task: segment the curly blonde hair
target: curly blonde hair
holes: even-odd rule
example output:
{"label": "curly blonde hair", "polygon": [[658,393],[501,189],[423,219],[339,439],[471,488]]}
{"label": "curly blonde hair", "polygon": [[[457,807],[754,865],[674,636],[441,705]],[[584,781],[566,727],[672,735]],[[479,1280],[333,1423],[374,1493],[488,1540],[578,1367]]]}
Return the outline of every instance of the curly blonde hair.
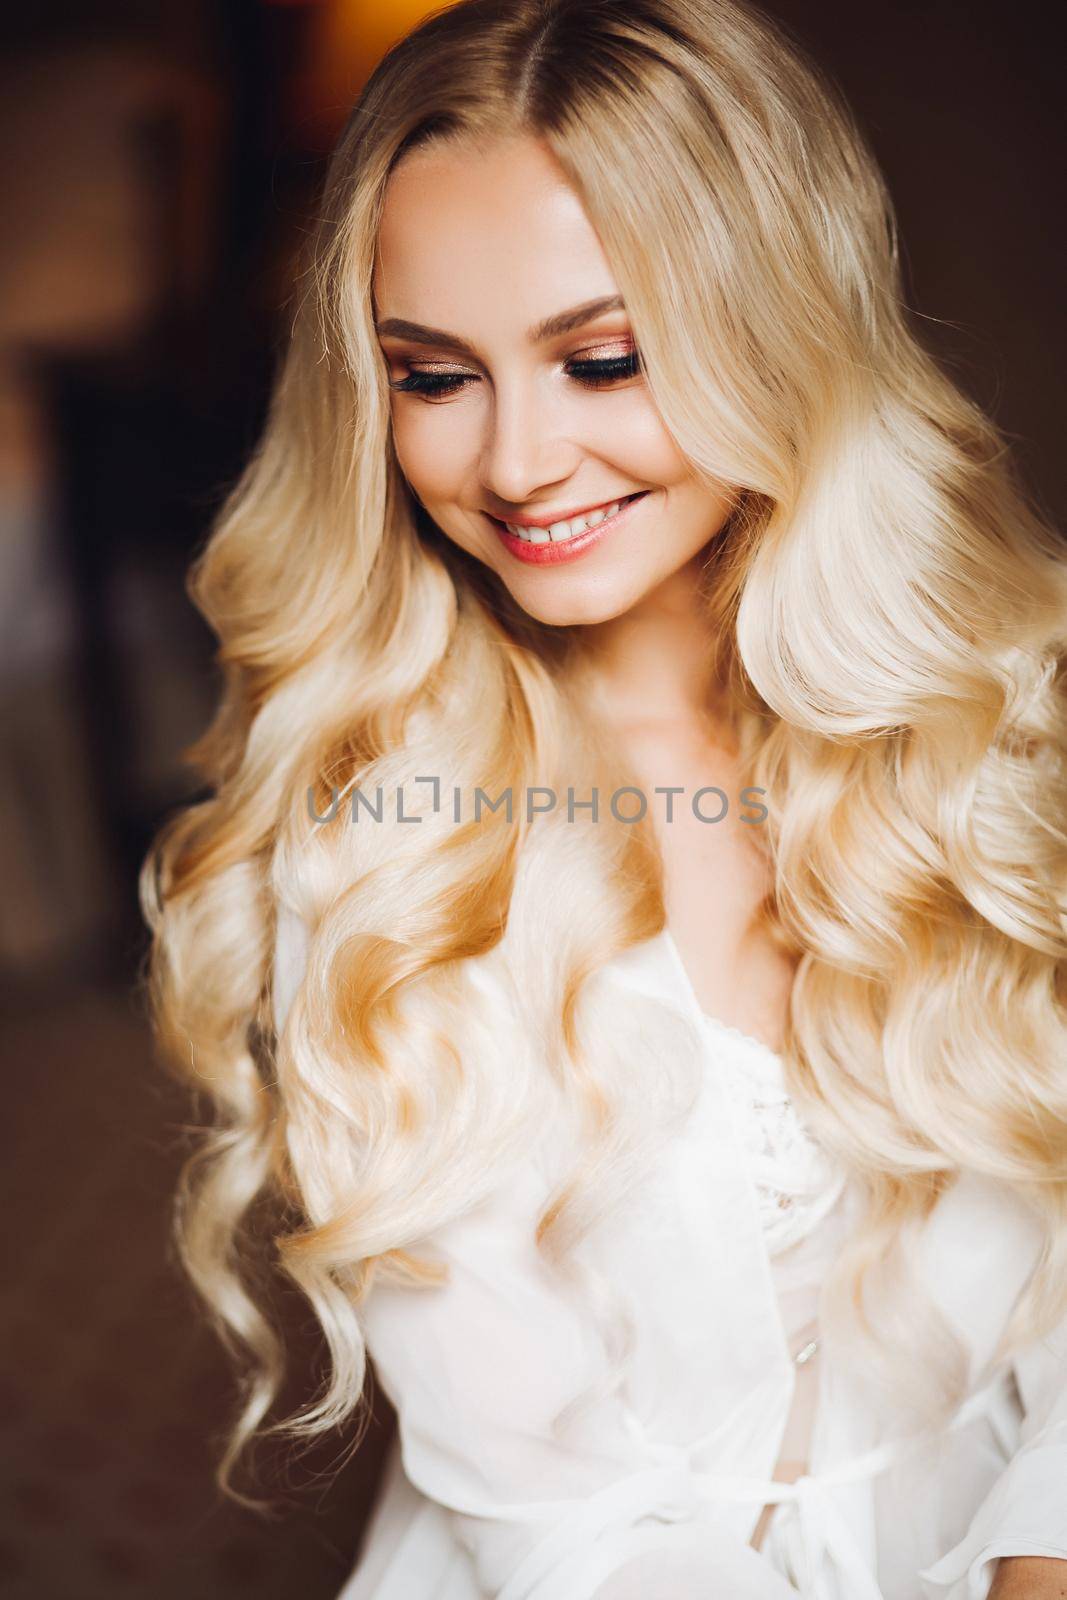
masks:
{"label": "curly blonde hair", "polygon": [[[838,94],[768,20],[735,0],[463,0],[433,14],[387,53],[364,90],[332,157],[264,433],[192,570],[191,595],[217,636],[226,689],[212,726],[190,753],[212,794],[167,820],[144,863],[141,900],[153,937],[148,979],[155,1029],[173,1067],[216,1108],[182,1180],[176,1226],[183,1263],[248,1381],[218,1472],[234,1499],[233,1468],[278,1396],[285,1358],[258,1284],[267,1207],[278,1267],[307,1295],[330,1348],[325,1391],[277,1431],[310,1438],[358,1412],[367,1367],[359,1304],[377,1274],[430,1285],[438,1269],[414,1247],[493,1183],[545,1104],[577,1112],[574,1164],[545,1204],[537,1242],[561,1271],[579,1238],[634,1181],[658,1104],[664,1131],[686,1097],[685,1052],[642,1051],[643,1033],[591,1005],[602,966],[665,925],[661,862],[646,825],[558,826],[548,817],[451,822],[427,802],[420,826],[352,824],[330,796],[406,791],[438,772],[464,796],[626,779],[625,766],[572,690],[581,657],[574,636],[525,616],[494,577],[439,534],[406,485],[391,448],[387,375],[373,327],[371,286],[377,224],[390,171],[416,145],[527,133],[546,141],[587,208],[623,293],[654,403],[695,474],[739,487],[737,508],[707,554],[702,586],[714,656],[709,681],[737,744],[742,779],[773,797],[763,841],[774,874],[764,922],[798,961],[784,1054],[790,1085],[816,1133],[846,1164],[867,1198],[864,1219],[839,1267],[836,1312],[874,1365],[909,1370],[929,1411],[954,1402],[964,1367],[948,1339],[939,1358],[903,1292],[896,1325],[868,1326],[863,1285],[907,1269],[906,1244],[956,1173],[974,1171],[1011,1185],[1044,1219],[1046,1249],[1005,1336],[1005,1349],[1067,1312],[1067,1077],[1065,1067],[1067,711],[1064,550],[1015,485],[999,433],[919,346],[902,301],[892,210],[874,162]],[[308,933],[306,970],[279,1031],[271,975],[279,915],[298,918]],[[506,979],[523,962],[522,991],[481,982],[487,963]]]}

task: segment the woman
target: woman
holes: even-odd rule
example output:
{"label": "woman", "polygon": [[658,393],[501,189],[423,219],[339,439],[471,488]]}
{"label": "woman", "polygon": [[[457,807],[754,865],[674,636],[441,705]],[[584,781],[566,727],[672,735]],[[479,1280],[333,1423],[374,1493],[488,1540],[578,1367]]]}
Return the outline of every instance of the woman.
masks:
{"label": "woman", "polygon": [[636,1596],[883,1600],[1061,1595],[1067,1569],[1067,1338],[1065,664],[1067,573],[1060,548],[1013,485],[998,434],[919,348],[901,304],[891,212],[872,160],[839,99],[764,17],[733,0],[467,0],[431,17],[388,54],[361,97],[334,156],[265,435],[196,566],[193,595],[220,638],[228,693],[197,755],[214,795],[170,821],[143,874],[158,1032],[219,1117],[185,1176],[180,1237],[186,1265],[229,1344],[251,1359],[250,1389],[219,1472],[222,1486],[279,1391],[281,1347],[249,1282],[265,1204],[281,1267],[309,1297],[330,1348],[326,1390],[283,1430],[310,1437],[365,1412],[366,1356],[399,1415],[399,1440],[345,1600],[620,1600]]}

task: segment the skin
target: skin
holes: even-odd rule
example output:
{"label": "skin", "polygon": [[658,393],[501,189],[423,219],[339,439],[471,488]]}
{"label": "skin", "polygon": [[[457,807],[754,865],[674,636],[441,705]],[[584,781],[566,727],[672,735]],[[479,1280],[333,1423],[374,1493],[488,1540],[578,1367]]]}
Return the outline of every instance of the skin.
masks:
{"label": "skin", "polygon": [[[609,721],[630,758],[637,780],[650,798],[657,783],[682,785],[688,793],[710,783],[738,794],[734,757],[710,695],[706,661],[709,641],[698,589],[704,553],[723,528],[737,494],[730,484],[711,489],[695,479],[662,422],[640,371],[599,388],[584,386],[566,368],[571,361],[624,357],[636,348],[625,308],[606,311],[544,339],[529,332],[548,317],[620,293],[597,235],[549,148],[537,139],[520,137],[485,146],[414,150],[394,170],[387,184],[373,285],[375,321],[391,385],[420,370],[465,380],[436,397],[391,390],[395,453],[409,485],[446,537],[492,570],[528,614],[551,626],[578,628],[591,648],[586,692],[598,714]],[[714,1015],[780,1049],[793,968],[752,924],[768,881],[749,828],[732,819],[710,828],[677,811],[674,825],[658,824],[659,808],[649,805],[664,858],[666,917],[699,1003]],[[651,491],[629,520],[573,562],[533,567],[510,553],[493,522],[599,505],[639,490]],[[1001,1560],[991,1596],[1062,1597],[1064,1562]],[[470,347],[462,352],[448,339],[388,327],[397,320],[456,336]],[[782,1462],[776,1476],[795,1478],[800,1465]]]}
{"label": "skin", "polygon": [[989,1593],[989,1600],[1067,1600],[1067,1560],[1052,1558],[1013,1557],[1000,1559]]}

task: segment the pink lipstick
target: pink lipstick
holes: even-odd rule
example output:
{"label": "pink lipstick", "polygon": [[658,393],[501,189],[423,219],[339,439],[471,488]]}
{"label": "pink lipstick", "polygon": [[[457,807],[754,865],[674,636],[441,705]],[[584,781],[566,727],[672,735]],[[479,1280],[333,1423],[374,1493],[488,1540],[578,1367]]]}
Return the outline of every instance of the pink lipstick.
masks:
{"label": "pink lipstick", "polygon": [[[504,522],[494,516],[490,518],[502,543],[516,558],[530,565],[556,565],[576,559],[588,551],[633,516],[638,505],[651,491],[641,491],[622,500],[616,513],[578,534],[559,540],[545,540],[536,544],[510,533]],[[523,521],[523,525],[545,527],[547,519],[542,519]]]}

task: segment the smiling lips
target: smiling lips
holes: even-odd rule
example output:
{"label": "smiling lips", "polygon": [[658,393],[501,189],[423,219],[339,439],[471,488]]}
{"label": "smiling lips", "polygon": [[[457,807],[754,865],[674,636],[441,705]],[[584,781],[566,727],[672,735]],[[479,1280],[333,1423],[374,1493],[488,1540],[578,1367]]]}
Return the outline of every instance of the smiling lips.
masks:
{"label": "smiling lips", "polygon": [[520,523],[504,523],[499,519],[493,518],[499,536],[509,551],[523,561],[533,564],[555,564],[578,556],[600,540],[601,536],[616,527],[628,514],[631,506],[645,497],[650,491],[641,491],[584,511],[572,517],[549,523],[531,520]]}
{"label": "smiling lips", "polygon": [[547,538],[558,544],[565,539],[571,539],[588,528],[594,528],[607,517],[612,517],[627,501],[637,499],[636,495],[623,495],[619,500],[610,500],[600,506],[593,506],[570,517],[560,517],[552,522],[544,517],[524,517],[521,522],[504,522],[505,528],[518,539],[528,539],[534,544],[543,544]]}

